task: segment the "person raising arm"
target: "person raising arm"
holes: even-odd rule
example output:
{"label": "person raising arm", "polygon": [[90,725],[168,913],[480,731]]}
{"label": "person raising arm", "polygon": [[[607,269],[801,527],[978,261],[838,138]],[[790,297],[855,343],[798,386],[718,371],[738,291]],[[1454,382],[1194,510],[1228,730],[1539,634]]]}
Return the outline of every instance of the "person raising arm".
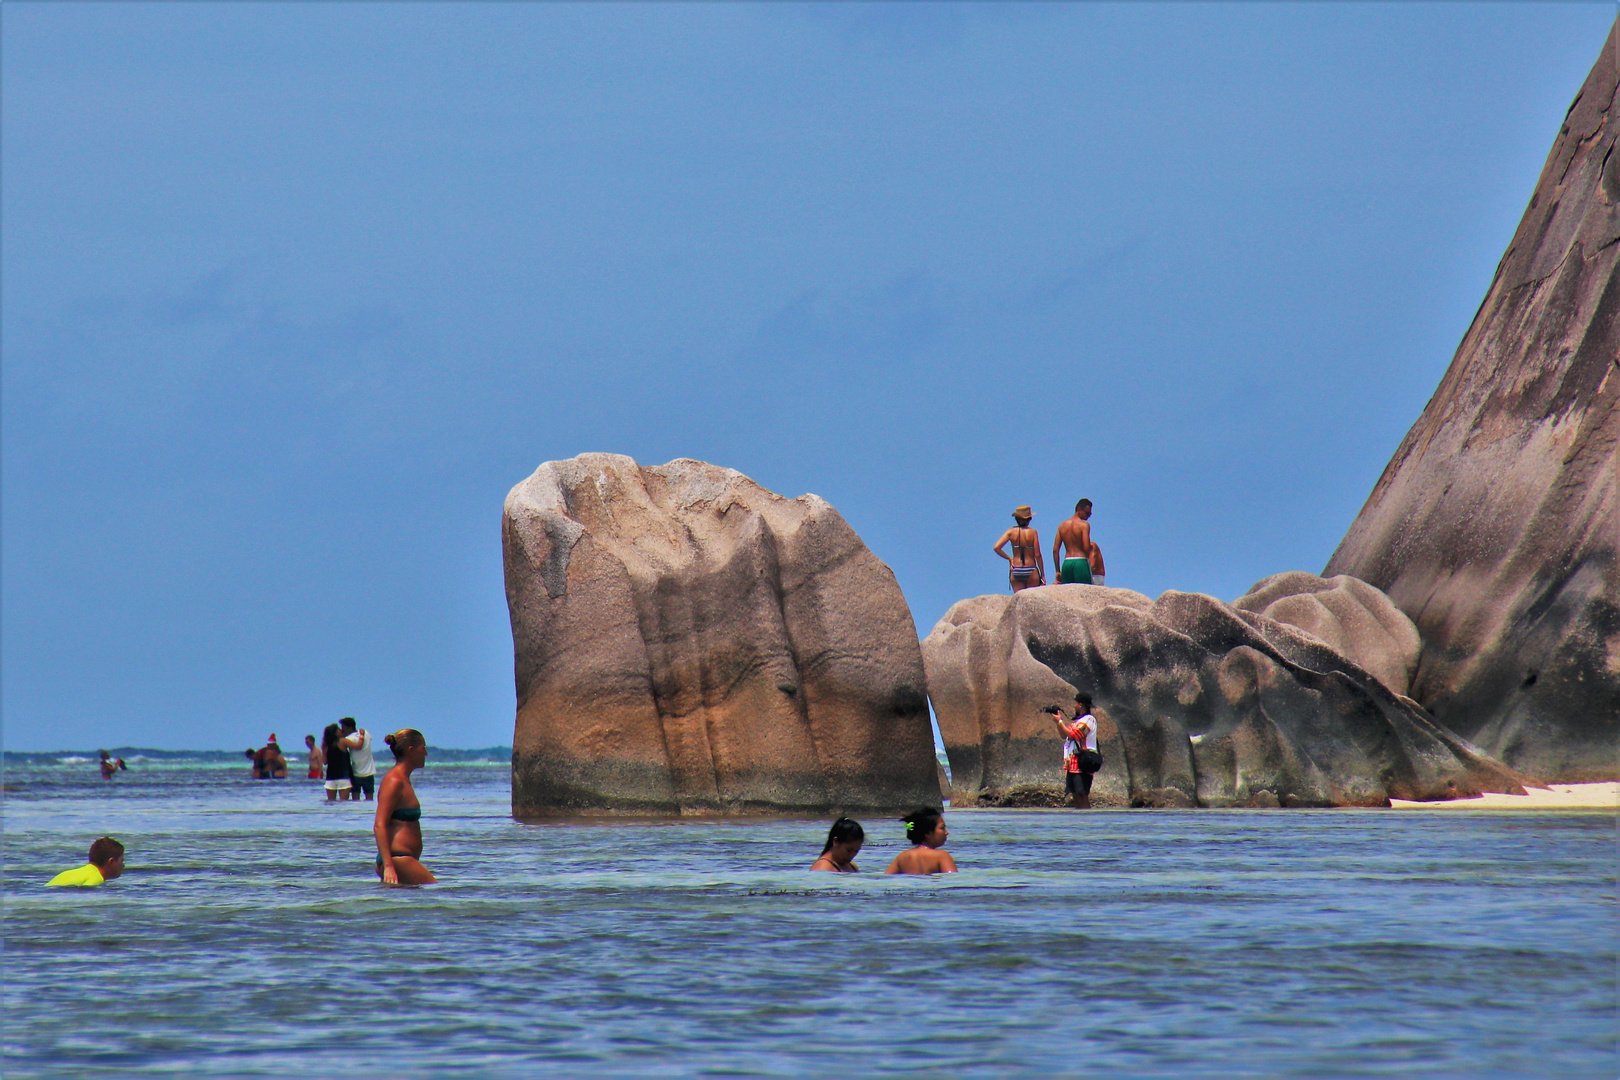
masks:
{"label": "person raising arm", "polygon": [[1094,775],[1102,766],[1103,759],[1097,749],[1097,719],[1091,712],[1092,702],[1088,694],[1076,694],[1075,715],[1071,721],[1065,721],[1061,708],[1052,706],[1045,710],[1062,734],[1066,792],[1071,796],[1071,805],[1077,809],[1090,809],[1089,797]]}

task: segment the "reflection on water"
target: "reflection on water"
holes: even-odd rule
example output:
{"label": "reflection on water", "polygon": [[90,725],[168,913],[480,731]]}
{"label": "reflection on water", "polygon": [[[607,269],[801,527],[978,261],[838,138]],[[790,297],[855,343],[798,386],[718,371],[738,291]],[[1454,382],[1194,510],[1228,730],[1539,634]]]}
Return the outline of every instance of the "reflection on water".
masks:
{"label": "reflection on water", "polygon": [[[779,821],[519,825],[510,819],[505,768],[430,766],[418,776],[428,863],[444,885],[392,891],[375,884],[367,806],[323,803],[318,782],[250,782],[241,768],[144,767],[106,784],[84,767],[11,767],[5,776],[3,1070],[8,1080],[39,1076],[515,1076],[879,1076],[918,1071],[935,1076],[1434,1077],[1617,1075],[1614,814],[1426,814],[1367,811],[953,812],[950,847],[966,872],[946,879],[889,879],[878,873],[901,846],[900,824],[868,820],[862,876],[807,875],[827,823]],[[44,890],[40,883],[82,859],[91,839],[105,832],[129,845],[126,877],[97,891]]]}

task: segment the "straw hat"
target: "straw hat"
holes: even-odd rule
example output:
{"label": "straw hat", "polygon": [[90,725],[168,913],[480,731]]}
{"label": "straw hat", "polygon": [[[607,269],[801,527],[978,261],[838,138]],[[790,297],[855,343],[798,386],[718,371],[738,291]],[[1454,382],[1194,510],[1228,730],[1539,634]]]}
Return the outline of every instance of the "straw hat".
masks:
{"label": "straw hat", "polygon": [[1018,507],[1012,512],[1012,516],[1016,519],[1018,518],[1029,519],[1033,518],[1034,512],[1029,505],[1023,505]]}

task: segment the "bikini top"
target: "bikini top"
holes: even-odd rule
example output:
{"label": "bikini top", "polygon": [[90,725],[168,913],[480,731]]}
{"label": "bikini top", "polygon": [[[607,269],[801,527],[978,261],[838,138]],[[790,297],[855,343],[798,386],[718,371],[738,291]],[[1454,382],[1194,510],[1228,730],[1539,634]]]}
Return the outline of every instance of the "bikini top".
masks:
{"label": "bikini top", "polygon": [[421,807],[400,807],[395,809],[391,815],[392,819],[405,822],[419,822],[422,814]]}
{"label": "bikini top", "polygon": [[1028,538],[1028,534],[1033,533],[1033,529],[1026,527],[1016,527],[1012,531],[1016,534],[1012,539],[1013,552],[1015,556],[1033,557],[1036,545]]}

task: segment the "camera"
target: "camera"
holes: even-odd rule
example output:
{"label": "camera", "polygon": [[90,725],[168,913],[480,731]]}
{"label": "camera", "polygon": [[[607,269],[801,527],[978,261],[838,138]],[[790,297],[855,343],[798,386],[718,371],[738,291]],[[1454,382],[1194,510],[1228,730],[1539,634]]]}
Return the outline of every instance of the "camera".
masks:
{"label": "camera", "polygon": [[1064,714],[1061,706],[1055,704],[1051,704],[1040,709],[1039,711],[1046,714],[1051,714],[1055,713],[1060,715]]}

